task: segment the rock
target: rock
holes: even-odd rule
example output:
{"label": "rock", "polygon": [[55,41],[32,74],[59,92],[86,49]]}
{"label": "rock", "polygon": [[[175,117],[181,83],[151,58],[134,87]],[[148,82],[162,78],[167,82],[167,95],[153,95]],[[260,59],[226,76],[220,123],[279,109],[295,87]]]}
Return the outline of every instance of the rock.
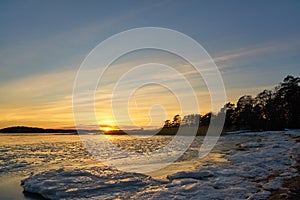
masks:
{"label": "rock", "polygon": [[211,177],[213,176],[212,172],[208,171],[195,171],[193,172],[180,172],[167,176],[168,179],[172,181],[172,180],[177,179],[189,178],[196,179],[202,179],[206,178]]}

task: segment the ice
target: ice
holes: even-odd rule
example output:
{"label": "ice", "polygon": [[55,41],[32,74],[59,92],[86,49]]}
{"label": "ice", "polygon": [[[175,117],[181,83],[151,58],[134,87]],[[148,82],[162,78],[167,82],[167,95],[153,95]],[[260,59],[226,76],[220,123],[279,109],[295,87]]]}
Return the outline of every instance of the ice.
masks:
{"label": "ice", "polygon": [[268,191],[273,191],[277,190],[281,187],[282,181],[282,179],[278,178],[277,178],[273,180],[264,185],[263,184],[263,189],[267,190]]}
{"label": "ice", "polygon": [[[272,191],[280,189],[284,177],[288,175],[296,175],[295,169],[292,164],[299,158],[299,143],[292,138],[290,134],[300,136],[298,132],[275,132],[241,133],[238,135],[230,135],[225,137],[227,141],[239,139],[242,143],[237,144],[237,149],[227,154],[227,158],[231,164],[223,167],[217,167],[201,168],[192,172],[179,172],[169,176],[171,183],[167,185],[158,192],[152,194],[148,191],[144,193],[140,193],[133,198],[139,199],[147,198],[158,199],[246,199],[265,199],[269,197]],[[246,149],[237,150],[242,146]],[[203,173],[209,175],[204,177],[200,175],[204,174]],[[193,182],[187,180],[198,180]]]}
{"label": "ice", "polygon": [[260,190],[260,191],[251,195],[250,195],[248,199],[251,200],[258,200],[267,199],[271,194],[271,192],[269,191],[264,190]]}
{"label": "ice", "polygon": [[[208,156],[208,158],[202,159],[203,164],[196,169],[188,168],[186,163],[198,163],[194,156],[198,155],[197,149],[201,143],[201,138],[190,146],[189,150],[173,166],[185,166],[186,170],[176,171],[170,170],[171,172],[164,181],[160,179],[137,173],[122,172],[118,170],[102,166],[97,166],[96,162],[92,160],[91,156],[78,142],[64,143],[47,143],[36,145],[9,145],[0,147],[1,160],[0,165],[3,173],[21,170],[33,171],[32,169],[39,171],[23,181],[23,187],[26,192],[37,193],[49,199],[113,199],[117,198],[126,199],[229,199],[267,199],[272,191],[281,189],[284,178],[299,176],[298,172],[300,145],[299,141],[300,131],[289,130],[287,131],[252,132],[243,132],[222,136],[212,152]],[[145,140],[141,139],[129,141],[125,138],[120,137],[114,141],[121,147],[128,150],[135,151],[141,148],[143,152],[150,152],[166,144],[171,138],[166,139],[162,136]],[[109,153],[103,146],[101,149],[94,148],[109,157]],[[17,151],[21,158],[15,157]],[[5,151],[6,147],[12,150]],[[122,159],[119,157],[110,159]],[[223,160],[218,163],[218,159]]]}
{"label": "ice", "polygon": [[63,169],[48,171],[35,174],[21,181],[25,192],[37,193],[48,199],[70,199],[79,198],[88,199],[96,197],[102,199],[114,199],[121,196],[123,197],[135,193],[145,187],[158,185],[158,181],[156,181],[150,177],[145,175],[134,173],[127,173],[106,167],[93,167],[95,168],[85,169],[67,170]]}

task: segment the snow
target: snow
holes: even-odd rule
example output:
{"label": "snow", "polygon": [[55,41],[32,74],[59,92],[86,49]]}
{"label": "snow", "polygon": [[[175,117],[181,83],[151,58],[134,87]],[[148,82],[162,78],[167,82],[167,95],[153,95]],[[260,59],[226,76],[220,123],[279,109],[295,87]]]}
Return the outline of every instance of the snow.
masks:
{"label": "snow", "polygon": [[[117,198],[148,199],[245,199],[265,199],[270,195],[272,191],[280,189],[283,179],[289,177],[293,177],[299,175],[296,168],[300,150],[300,145],[295,139],[300,136],[299,131],[288,131],[280,132],[247,132],[236,134],[232,134],[221,138],[220,142],[216,147],[217,151],[221,150],[228,162],[221,166],[216,164],[207,164],[193,171],[183,171],[168,175],[166,180],[156,180],[147,175],[136,173],[123,172],[106,167],[97,167],[67,170],[67,169],[52,170],[34,174],[22,181],[24,191],[40,194],[46,198],[53,199],[113,199]],[[236,149],[228,149],[228,147],[235,143]]]}
{"label": "snow", "polygon": [[140,190],[146,186],[153,186],[158,185],[158,181],[156,181],[150,177],[142,174],[121,172],[117,170],[106,167],[96,167],[88,169],[81,169],[69,170],[61,169],[38,173],[23,180],[22,181],[22,186],[26,192],[37,193],[41,194],[45,198],[49,199],[80,198],[84,198],[88,199],[96,197],[102,199],[107,198],[112,199],[134,193]]}
{"label": "snow", "polygon": [[[237,145],[237,150],[232,150],[227,152],[227,158],[230,164],[221,168],[217,167],[200,168],[192,172],[181,172],[168,176],[171,183],[168,184],[158,192],[154,193],[149,192],[141,193],[133,197],[136,199],[144,199],[148,198],[155,199],[241,199],[266,199],[271,193],[271,191],[278,190],[281,186],[283,178],[297,176],[296,164],[295,157],[299,156],[300,145],[293,139],[289,136],[295,134],[299,136],[299,132],[275,132],[241,133],[238,135],[227,135],[225,141],[235,140],[237,136],[243,143]],[[209,175],[207,176],[201,176],[202,173]],[[246,141],[241,138],[247,137]],[[195,179],[194,183],[191,179]]]}

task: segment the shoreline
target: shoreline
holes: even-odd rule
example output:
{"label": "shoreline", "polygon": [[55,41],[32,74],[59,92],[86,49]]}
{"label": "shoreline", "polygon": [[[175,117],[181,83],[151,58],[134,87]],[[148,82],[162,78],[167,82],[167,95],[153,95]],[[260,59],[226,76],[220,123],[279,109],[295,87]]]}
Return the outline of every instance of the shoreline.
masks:
{"label": "shoreline", "polygon": [[[267,199],[270,200],[284,199],[289,200],[296,200],[300,199],[300,154],[295,154],[296,167],[298,174],[298,176],[289,178],[283,179],[282,187],[278,190],[272,192],[270,197]],[[295,137],[294,138],[299,145],[300,141],[300,136],[291,136],[292,138]]]}
{"label": "shoreline", "polygon": [[[155,173],[147,175],[137,173],[133,175],[141,178],[133,179],[137,189],[128,194],[122,193],[119,197],[127,197],[132,196],[133,199],[143,199],[159,197],[166,199],[175,197],[179,193],[188,199],[195,195],[202,199],[221,198],[226,194],[229,198],[238,197],[242,199],[297,199],[299,194],[299,163],[300,141],[300,130],[292,130],[288,131],[250,132],[228,134],[221,137],[210,155],[215,157],[207,157],[208,160],[192,160],[193,156],[198,155],[198,143],[193,144],[186,155],[178,162],[161,171],[167,171],[170,175]],[[91,195],[99,195],[99,199],[104,190],[114,197],[110,190],[115,185],[124,191],[131,186],[131,179],[125,177],[133,177],[128,173],[124,173],[113,169],[95,165],[99,161],[88,158],[84,160],[78,158],[87,158],[88,152],[84,153],[84,148],[80,142],[79,136],[44,135],[40,137],[36,135],[29,137],[23,137],[22,142],[12,135],[8,135],[0,142],[4,145],[1,151],[5,159],[2,168],[3,174],[8,173],[12,175],[19,173],[31,177],[26,184],[27,189],[34,187],[42,187],[35,192],[47,194],[41,191],[52,190],[48,192],[63,191],[67,197],[71,191],[80,196],[82,192],[83,183],[79,184],[78,180],[87,181],[91,178],[96,178],[100,185],[96,185],[90,182],[86,190],[91,190]],[[158,143],[163,146],[168,140],[161,138],[143,139],[137,140],[133,138],[128,140],[115,138],[117,143],[126,148],[136,145],[149,145],[150,149],[154,148],[151,144]],[[14,149],[18,152],[22,152],[21,159],[15,160]],[[68,186],[68,179],[74,179],[73,186]],[[50,189],[47,185],[49,181],[56,187]],[[100,187],[96,191],[91,189]],[[99,174],[94,177],[94,172]],[[104,169],[104,175],[101,174]],[[33,174],[30,172],[39,172]],[[62,186],[67,188],[58,188]],[[198,138],[200,142],[202,138]],[[9,147],[11,150],[5,149]]]}

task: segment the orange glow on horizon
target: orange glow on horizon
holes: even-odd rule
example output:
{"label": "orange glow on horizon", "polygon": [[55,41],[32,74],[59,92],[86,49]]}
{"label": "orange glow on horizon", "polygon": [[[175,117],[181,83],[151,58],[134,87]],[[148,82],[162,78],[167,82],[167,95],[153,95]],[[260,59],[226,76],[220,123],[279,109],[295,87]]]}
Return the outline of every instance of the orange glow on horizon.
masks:
{"label": "orange glow on horizon", "polygon": [[103,128],[103,130],[104,132],[108,132],[112,130],[110,127],[107,127]]}

